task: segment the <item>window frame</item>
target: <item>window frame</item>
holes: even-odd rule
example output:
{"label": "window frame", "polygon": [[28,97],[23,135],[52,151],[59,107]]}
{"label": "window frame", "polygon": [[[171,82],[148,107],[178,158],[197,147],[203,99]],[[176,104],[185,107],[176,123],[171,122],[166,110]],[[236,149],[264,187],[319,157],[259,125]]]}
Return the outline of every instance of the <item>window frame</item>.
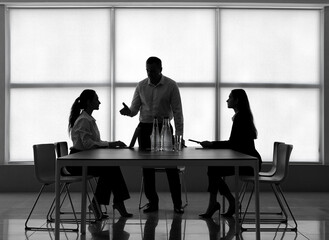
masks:
{"label": "window frame", "polygon": [[[219,78],[221,70],[217,66],[216,74],[216,83],[179,83],[179,88],[189,87],[193,87],[197,88],[210,86],[216,88],[215,119],[215,135],[217,140],[220,135],[219,123],[221,109],[218,101],[221,97],[219,92],[222,87],[237,88],[237,87],[246,89],[251,88],[285,88],[289,89],[298,88],[305,88],[318,89],[320,98],[319,134],[320,142],[320,153],[318,162],[302,162],[302,164],[329,164],[329,160],[326,161],[324,157],[329,150],[324,147],[326,137],[329,136],[329,130],[323,131],[325,120],[329,118],[329,113],[326,113],[324,104],[326,99],[325,92],[328,88],[325,82],[325,71],[324,65],[329,61],[325,59],[322,49],[326,50],[323,38],[327,39],[329,35],[324,26],[328,26],[328,16],[325,20],[324,11],[321,6],[315,9],[321,10],[321,34],[324,36],[320,36],[321,44],[320,46],[322,55],[320,62],[321,67],[320,71],[321,75],[319,84],[280,84],[246,83],[222,83]],[[115,95],[115,88],[126,87],[135,87],[136,83],[116,83],[114,77],[114,64],[115,44],[114,39],[115,31],[114,27],[115,17],[115,10],[125,8],[175,8],[206,8],[203,6],[183,6],[178,7],[174,5],[161,7],[147,6],[137,6],[103,6],[100,8],[109,8],[111,11],[111,25],[112,29],[110,33],[111,50],[110,71],[110,78],[108,83],[100,84],[65,84],[24,84],[10,83],[10,75],[6,74],[6,83],[5,120],[6,127],[5,140],[5,152],[4,164],[28,164],[32,161],[26,161],[18,162],[10,161],[9,144],[10,137],[9,128],[10,124],[9,119],[10,94],[11,89],[18,88],[61,87],[59,88],[76,87],[110,87],[111,91],[110,100],[110,139],[114,139],[115,134],[114,123],[114,117]],[[220,29],[219,28],[220,10],[224,8],[217,6],[207,7],[216,11],[216,59],[216,67],[220,61],[219,56],[220,49],[219,44]],[[10,55],[9,48],[9,11],[7,11],[6,18],[6,59],[6,72],[10,69],[9,62]],[[260,9],[252,7],[232,7],[235,9]],[[299,10],[308,10],[304,8],[292,8]],[[88,5],[88,8],[99,8],[99,6],[93,7]],[[282,7],[277,8],[283,10],[288,8]],[[296,161],[292,164],[300,164],[300,162]],[[44,8],[52,8],[45,5]],[[55,7],[65,9],[66,7]],[[8,9],[13,8],[17,7],[8,7]],[[315,10],[312,6],[311,10]],[[230,9],[226,7],[225,9]]]}

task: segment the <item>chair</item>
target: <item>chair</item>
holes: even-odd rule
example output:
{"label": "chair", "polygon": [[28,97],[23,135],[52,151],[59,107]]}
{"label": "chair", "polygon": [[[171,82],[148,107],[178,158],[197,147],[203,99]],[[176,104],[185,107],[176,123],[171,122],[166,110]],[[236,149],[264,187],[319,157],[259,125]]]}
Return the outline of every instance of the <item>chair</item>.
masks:
{"label": "chair", "polygon": [[[259,172],[259,176],[271,176],[275,173],[277,162],[277,147],[278,145],[284,143],[282,142],[274,142],[273,151],[273,156],[271,169],[265,172],[263,171]],[[243,199],[249,182],[248,181],[244,181],[246,182],[243,182],[240,192],[240,196],[239,197],[241,203]],[[222,208],[223,214],[225,211],[225,198],[226,197],[222,196]],[[224,182],[225,181],[225,177],[223,177]],[[282,212],[279,213],[282,214]]]}
{"label": "chair", "polygon": [[259,176],[273,176],[276,170],[277,162],[277,149],[279,144],[285,144],[282,142],[274,142],[273,150],[273,154],[272,165],[271,169],[265,172],[263,171],[259,172]]}
{"label": "chair", "polygon": [[[297,223],[292,212],[284,195],[282,190],[281,185],[285,180],[288,174],[289,162],[290,157],[293,147],[294,146],[282,143],[278,143],[277,146],[276,153],[277,163],[275,171],[272,176],[259,176],[259,184],[268,184],[270,185],[278,203],[282,212],[285,217],[279,218],[262,218],[261,221],[263,223],[281,223],[288,224],[288,215],[286,210],[287,208],[294,222],[295,227],[289,228],[286,227],[282,230],[287,231],[285,230],[297,231]],[[246,214],[248,213],[248,209],[254,190],[254,184],[247,203],[247,205],[241,221],[241,225],[245,221],[254,221],[254,219],[245,219]],[[243,181],[252,184],[254,183],[254,176],[245,176],[240,178]],[[262,228],[262,230],[272,230],[277,231],[281,229],[277,228]],[[261,214],[272,214],[267,212],[261,212]],[[243,228],[242,228],[242,230],[248,230]]]}
{"label": "chair", "polygon": [[[55,175],[56,157],[54,144],[38,144],[33,146],[34,158],[35,174],[36,178],[42,185],[38,195],[26,220],[25,225],[25,230],[32,230],[37,231],[44,230],[48,231],[50,230],[54,230],[54,228],[28,226],[28,223],[33,212],[45,187],[55,183]],[[70,176],[64,176],[60,178],[61,194],[65,191],[69,199],[72,210],[77,227],[73,228],[60,229],[63,231],[73,231],[78,232],[79,228],[78,222],[70,194],[69,189],[70,184],[73,183],[82,181],[82,177]],[[55,198],[52,203],[47,214],[47,222],[49,222],[50,216],[54,206]]]}
{"label": "chair", "polygon": [[[272,165],[270,169],[270,170],[263,172],[265,171],[260,171],[259,174],[259,176],[273,176],[276,170],[277,162],[277,149],[279,144],[283,144],[283,142],[274,142],[273,147],[273,152]],[[244,197],[244,195],[248,186],[249,182],[250,181],[244,181],[240,191],[240,201],[242,201]],[[282,214],[282,212],[279,213]]]}
{"label": "chair", "polygon": [[[57,142],[53,143],[55,144],[56,153],[57,157],[60,157],[68,155],[68,145],[66,141],[61,141],[63,142]],[[95,177],[91,176],[87,176],[89,186],[93,194],[95,193],[93,186],[91,182],[92,178],[94,180],[96,185],[97,185],[97,180]],[[62,169],[62,174],[68,176],[70,176],[71,175],[67,169],[65,168]],[[101,210],[101,206],[98,204],[97,199],[95,199],[98,206],[99,210]],[[105,213],[107,212],[107,208],[105,206]],[[89,195],[88,194],[89,203],[90,201]],[[66,195],[64,198],[65,199]]]}

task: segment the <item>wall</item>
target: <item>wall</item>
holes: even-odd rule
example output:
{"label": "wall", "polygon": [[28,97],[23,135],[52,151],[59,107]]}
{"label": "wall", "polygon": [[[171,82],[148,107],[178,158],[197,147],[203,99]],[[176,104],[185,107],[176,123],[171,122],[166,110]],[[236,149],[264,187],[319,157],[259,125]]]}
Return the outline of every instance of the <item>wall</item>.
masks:
{"label": "wall", "polygon": [[[38,191],[40,186],[34,176],[34,165],[3,165],[5,158],[5,135],[7,130],[5,124],[5,111],[6,97],[5,84],[6,74],[5,33],[5,9],[4,5],[0,5],[0,184],[0,192],[16,192],[14,191],[27,192]],[[291,165],[289,176],[282,188],[286,191],[329,191],[329,177],[329,165]],[[328,45],[329,33],[327,26],[324,33],[324,71],[323,71],[325,83],[324,82],[323,106],[324,110],[323,119],[323,144],[324,152],[323,157],[327,163],[326,157],[329,149],[326,145],[326,140],[329,136],[329,130],[326,125],[329,120],[329,111],[326,111],[328,102],[326,94],[329,85],[326,79],[329,74],[329,50]],[[191,167],[186,169],[186,179],[188,191],[205,191],[207,187],[207,182],[206,167],[200,168]],[[140,187],[141,169],[136,167],[128,167],[122,169],[125,178],[130,191],[139,191]],[[160,174],[157,177],[158,191],[168,191],[168,186],[167,180],[164,174]],[[329,4],[329,1],[322,0],[308,1],[299,1],[295,0],[289,2],[300,3],[324,3]],[[329,20],[328,14],[325,14],[325,25],[328,26]],[[276,3],[287,3],[287,1],[281,1],[270,1]],[[269,1],[252,1],[254,2],[269,3]],[[25,2],[29,3],[29,1],[20,0],[14,2]],[[229,184],[232,184],[232,179],[228,179]],[[73,190],[78,190],[78,187],[73,187]],[[218,2],[224,3],[225,1],[215,1]],[[4,1],[12,3],[15,1]],[[241,2],[251,2],[246,0]],[[5,2],[0,0],[0,4]],[[103,1],[107,3],[112,1]],[[239,1],[230,1],[234,3]],[[268,188],[262,188],[264,191]],[[265,165],[265,169],[269,167]],[[183,2],[190,2],[188,1],[180,1]],[[160,0],[159,2],[165,2]]]}
{"label": "wall", "polygon": [[[285,191],[316,192],[325,192],[329,191],[329,173],[329,166],[313,165],[309,166],[297,165],[290,166],[288,178],[282,186],[283,190]],[[0,192],[37,192],[41,186],[36,179],[34,175],[34,165],[6,165],[4,166],[0,166]],[[188,192],[206,192],[208,182],[207,179],[207,167],[187,167],[186,169],[185,178]],[[134,192],[140,192],[141,168],[137,167],[123,167],[122,171],[126,181],[129,191]],[[162,173],[158,173],[156,178],[157,180],[157,191],[169,191],[166,174]],[[231,186],[234,190],[234,177],[229,177],[225,179]],[[74,184],[71,189],[74,191],[80,191],[80,184]],[[270,189],[261,185],[261,190],[267,191]],[[53,191],[53,186],[47,189],[47,191]],[[263,168],[268,169],[268,165]]]}

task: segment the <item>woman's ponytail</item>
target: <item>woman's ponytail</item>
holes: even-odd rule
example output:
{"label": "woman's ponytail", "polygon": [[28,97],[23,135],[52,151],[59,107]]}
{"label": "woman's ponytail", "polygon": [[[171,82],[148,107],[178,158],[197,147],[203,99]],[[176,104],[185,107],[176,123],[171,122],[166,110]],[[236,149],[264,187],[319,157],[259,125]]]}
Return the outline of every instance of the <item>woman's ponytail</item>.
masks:
{"label": "woman's ponytail", "polygon": [[87,107],[88,101],[92,101],[95,96],[96,92],[93,90],[89,89],[85,89],[80,95],[74,102],[71,108],[71,112],[70,112],[68,128],[69,133],[70,133],[73,127],[75,122],[79,116],[81,112],[81,110],[83,110]]}
{"label": "woman's ponytail", "polygon": [[74,102],[71,108],[69,119],[68,130],[70,134],[72,128],[73,127],[76,120],[79,117],[81,110],[80,97],[78,97]]}

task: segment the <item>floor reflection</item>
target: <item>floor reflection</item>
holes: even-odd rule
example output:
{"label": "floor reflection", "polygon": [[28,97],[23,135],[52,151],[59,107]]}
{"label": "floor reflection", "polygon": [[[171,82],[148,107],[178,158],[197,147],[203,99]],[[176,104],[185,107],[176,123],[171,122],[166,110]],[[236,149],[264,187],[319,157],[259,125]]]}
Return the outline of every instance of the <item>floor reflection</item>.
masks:
{"label": "floor reflection", "polygon": [[[191,200],[183,215],[175,214],[172,210],[171,205],[166,205],[170,200],[170,194],[163,194],[161,197],[166,200],[160,207],[159,213],[145,214],[137,210],[133,201],[138,199],[138,194],[132,194],[132,200],[131,205],[127,204],[128,210],[134,213],[134,217],[127,219],[112,215],[111,209],[109,212],[110,218],[105,221],[93,223],[87,225],[87,231],[85,235],[74,232],[60,232],[60,239],[71,240],[181,240],[229,240],[234,239],[251,240],[255,240],[255,231],[249,231],[243,232],[238,236],[235,235],[235,225],[234,218],[223,218],[215,215],[213,219],[199,219],[197,215],[204,210],[203,204],[207,197],[202,194],[189,193]],[[284,231],[284,224],[278,225],[264,225],[264,227],[280,227],[281,231],[261,231],[261,240],[305,240],[309,239],[314,240],[322,240],[329,239],[329,222],[328,217],[329,207],[327,203],[329,200],[329,194],[311,194],[313,195],[295,193],[290,195],[290,199],[299,199],[303,198],[303,201],[296,201],[292,205],[294,213],[298,223],[298,232],[291,232],[290,230]],[[18,194],[1,194],[0,199],[0,239],[7,240],[51,240],[55,239],[53,231],[25,231],[24,224],[26,218],[34,199],[34,195]],[[45,227],[47,224],[42,209],[38,209],[37,214],[33,220],[33,224]],[[272,208],[270,201],[267,202],[266,194],[261,200],[268,203],[268,208]],[[294,224],[292,222],[288,222],[289,227]],[[47,225],[53,227],[52,222]],[[62,227],[71,227],[64,224]],[[52,195],[49,195],[49,199],[52,199]],[[43,209],[48,209],[45,205]]]}

